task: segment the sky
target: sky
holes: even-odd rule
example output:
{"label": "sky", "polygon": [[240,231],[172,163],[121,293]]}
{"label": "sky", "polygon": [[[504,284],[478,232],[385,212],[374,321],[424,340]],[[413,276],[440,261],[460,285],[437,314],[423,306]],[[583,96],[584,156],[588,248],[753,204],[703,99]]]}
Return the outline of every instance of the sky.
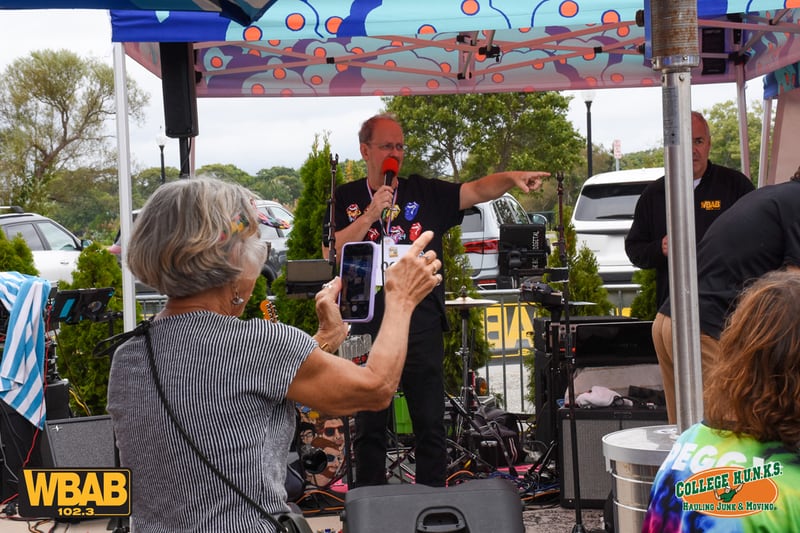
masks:
{"label": "sky", "polygon": [[[332,152],[339,155],[340,161],[359,158],[357,132],[363,121],[382,109],[380,97],[333,97],[329,98],[198,98],[199,135],[194,139],[196,167],[212,163],[233,164],[253,175],[262,168],[281,166],[299,169],[307,157],[316,135],[329,134]],[[31,51],[45,49],[68,49],[83,57],[92,57],[113,65],[113,49],[108,11],[95,10],[0,10],[0,72],[16,59],[27,56]],[[661,88],[595,90],[591,110],[593,144],[611,150],[614,140],[620,140],[622,155],[661,146],[663,137]],[[160,166],[160,153],[156,140],[164,123],[161,80],[127,57],[126,72],[151,96],[143,124],[129,122],[132,170]],[[692,109],[710,109],[715,103],[736,99],[735,86],[730,84],[692,86]],[[587,116],[583,92],[564,92],[573,97],[567,117],[582,136],[586,135]],[[168,139],[164,152],[166,165],[179,168],[178,139]],[[759,100],[761,96],[761,80],[752,80],[746,87],[747,101]],[[560,169],[536,169],[554,171]]]}

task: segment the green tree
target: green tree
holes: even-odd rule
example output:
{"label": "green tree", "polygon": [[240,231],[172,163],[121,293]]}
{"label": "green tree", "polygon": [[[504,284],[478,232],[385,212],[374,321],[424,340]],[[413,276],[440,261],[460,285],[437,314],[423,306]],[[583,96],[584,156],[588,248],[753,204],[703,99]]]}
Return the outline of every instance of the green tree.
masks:
{"label": "green tree", "polygon": [[0,230],[0,271],[7,272],[17,272],[34,276],[38,276],[38,271],[34,264],[32,252],[21,235],[17,234],[10,240],[6,237],[5,232]]}
{"label": "green tree", "polygon": [[253,186],[255,179],[248,173],[232,164],[220,164],[208,164],[196,169],[195,174],[198,176],[206,176],[211,177],[225,181],[236,183],[248,188]]}
{"label": "green tree", "polygon": [[[94,349],[100,341],[123,331],[122,318],[108,316],[110,321],[83,320],[73,325],[61,324],[57,341],[57,368],[60,375],[68,380],[81,402],[72,401],[74,411],[87,415],[97,415],[105,412],[110,361],[110,357],[95,357]],[[79,257],[72,284],[63,283],[59,289],[78,289],[112,287],[115,291],[108,304],[107,311],[111,314],[122,310],[121,271],[115,256],[102,247],[95,243],[84,250]]]}
{"label": "green tree", "polygon": [[747,112],[747,128],[749,140],[750,169],[742,169],[741,164],[742,160],[740,143],[738,109],[734,101],[731,100],[716,104],[710,109],[701,110],[709,124],[711,139],[711,149],[709,155],[709,159],[716,164],[740,170],[756,182],[759,171],[759,163],[758,156],[761,144],[762,106],[760,102],[753,102]]}
{"label": "green tree", "polygon": [[[49,207],[47,214],[82,238],[111,244],[118,228],[119,213],[118,182],[116,169],[112,168],[98,170],[82,167],[75,170],[64,170],[52,180],[48,188]],[[74,194],[78,190],[81,194]]]}
{"label": "green tree", "polygon": [[[0,190],[5,202],[26,207],[30,211],[47,212],[47,189],[50,181],[62,171],[82,166],[93,167],[99,163],[101,168],[110,167],[112,129],[107,127],[115,115],[114,77],[112,67],[93,59],[83,59],[68,50],[44,50],[33,52],[27,57],[13,61],[0,76]],[[130,117],[141,119],[148,98],[132,80],[127,80]]]}
{"label": "green tree", "polygon": [[252,189],[254,192],[258,193],[261,198],[277,201],[285,205],[293,205],[301,195],[302,191],[302,184],[297,171],[287,167],[270,167],[272,168],[259,170],[256,175]]}
{"label": "green tree", "polygon": [[634,272],[632,282],[640,285],[640,289],[631,304],[631,316],[644,320],[653,320],[657,312],[656,303],[656,273],[655,269],[645,269]]}
{"label": "green tree", "polygon": [[[322,259],[322,229],[330,191],[331,169],[331,155],[330,146],[327,136],[320,139],[317,135],[311,148],[311,153],[299,171],[303,191],[297,203],[293,228],[287,240],[287,260]],[[311,298],[294,298],[286,293],[285,272],[272,283],[272,291],[276,298],[275,303],[281,320],[291,324],[313,335],[317,331],[318,322],[315,310],[315,301]],[[337,170],[337,183],[343,179]]]}

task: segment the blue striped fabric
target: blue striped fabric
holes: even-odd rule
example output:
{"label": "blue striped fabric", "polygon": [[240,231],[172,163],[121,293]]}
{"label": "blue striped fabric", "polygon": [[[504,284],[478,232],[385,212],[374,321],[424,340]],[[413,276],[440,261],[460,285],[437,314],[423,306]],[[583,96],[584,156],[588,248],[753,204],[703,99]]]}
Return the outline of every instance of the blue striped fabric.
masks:
{"label": "blue striped fabric", "polygon": [[0,300],[9,314],[8,324],[0,369],[0,397],[10,406],[34,425],[42,429],[45,421],[44,380],[44,359],[45,331],[43,313],[50,291],[50,282],[44,279],[15,272],[0,272]]}

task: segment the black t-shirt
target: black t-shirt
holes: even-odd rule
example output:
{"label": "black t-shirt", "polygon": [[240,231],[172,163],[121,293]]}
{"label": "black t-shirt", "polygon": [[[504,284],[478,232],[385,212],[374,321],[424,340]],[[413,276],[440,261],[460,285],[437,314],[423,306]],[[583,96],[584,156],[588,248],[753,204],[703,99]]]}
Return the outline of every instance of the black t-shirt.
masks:
{"label": "black t-shirt", "polygon": [[[633,264],[640,268],[656,268],[656,307],[660,306],[669,296],[668,264],[667,257],[663,255],[661,242],[667,231],[665,179],[662,177],[647,186],[637,202],[633,221],[625,242],[626,253]],[[754,190],[752,183],[745,175],[735,170],[709,163],[707,169],[693,193],[696,244],[701,241],[705,233],[714,221],[744,195]]]}
{"label": "black t-shirt", "polygon": [[[800,266],[800,182],[789,182],[763,187],[742,197],[713,223],[698,246],[697,257],[699,314],[701,332],[719,339],[728,315],[735,307],[737,297],[743,288],[766,273],[788,265]],[[670,315],[670,302],[667,300],[659,312]]]}
{"label": "black t-shirt", "polygon": [[[432,230],[435,236],[426,249],[433,249],[441,260],[443,254],[442,241],[444,233],[451,228],[460,224],[463,218],[463,211],[459,210],[461,184],[435,179],[427,179],[417,175],[412,175],[407,178],[399,178],[395,198],[389,234],[397,244],[412,244],[422,232]],[[334,221],[337,231],[342,230],[362,215],[372,198],[366,178],[338,186],[335,193],[335,216]],[[412,316],[411,333],[419,333],[432,328],[447,330],[448,326],[444,309],[444,284],[440,284],[420,303]],[[384,312],[384,291],[379,291],[376,297],[374,319],[369,323],[354,323],[351,330],[356,334],[368,333],[376,335]],[[385,229],[376,221],[362,239],[382,244]],[[444,278],[444,268],[441,272]]]}

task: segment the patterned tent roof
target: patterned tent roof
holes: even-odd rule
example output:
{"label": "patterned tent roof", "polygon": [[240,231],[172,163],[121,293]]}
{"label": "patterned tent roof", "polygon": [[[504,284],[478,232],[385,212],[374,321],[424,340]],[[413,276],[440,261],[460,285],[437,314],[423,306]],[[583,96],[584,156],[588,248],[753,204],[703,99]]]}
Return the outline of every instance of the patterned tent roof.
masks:
{"label": "patterned tent roof", "polygon": [[[440,0],[435,2],[414,0],[278,0],[259,20],[245,26],[209,13],[128,11],[112,11],[112,40],[125,43],[127,54],[159,76],[160,72],[158,41],[192,42],[196,53],[195,69],[201,74],[196,93],[201,97],[264,96],[336,96],[558,90],[659,86],[660,76],[643,53],[647,29],[636,24],[636,13],[643,8],[641,0],[594,1],[578,0],[523,2],[516,0]],[[698,1],[702,64],[693,73],[692,83],[735,82],[739,68],[745,81],[800,61],[796,10],[790,0],[714,1]]]}

